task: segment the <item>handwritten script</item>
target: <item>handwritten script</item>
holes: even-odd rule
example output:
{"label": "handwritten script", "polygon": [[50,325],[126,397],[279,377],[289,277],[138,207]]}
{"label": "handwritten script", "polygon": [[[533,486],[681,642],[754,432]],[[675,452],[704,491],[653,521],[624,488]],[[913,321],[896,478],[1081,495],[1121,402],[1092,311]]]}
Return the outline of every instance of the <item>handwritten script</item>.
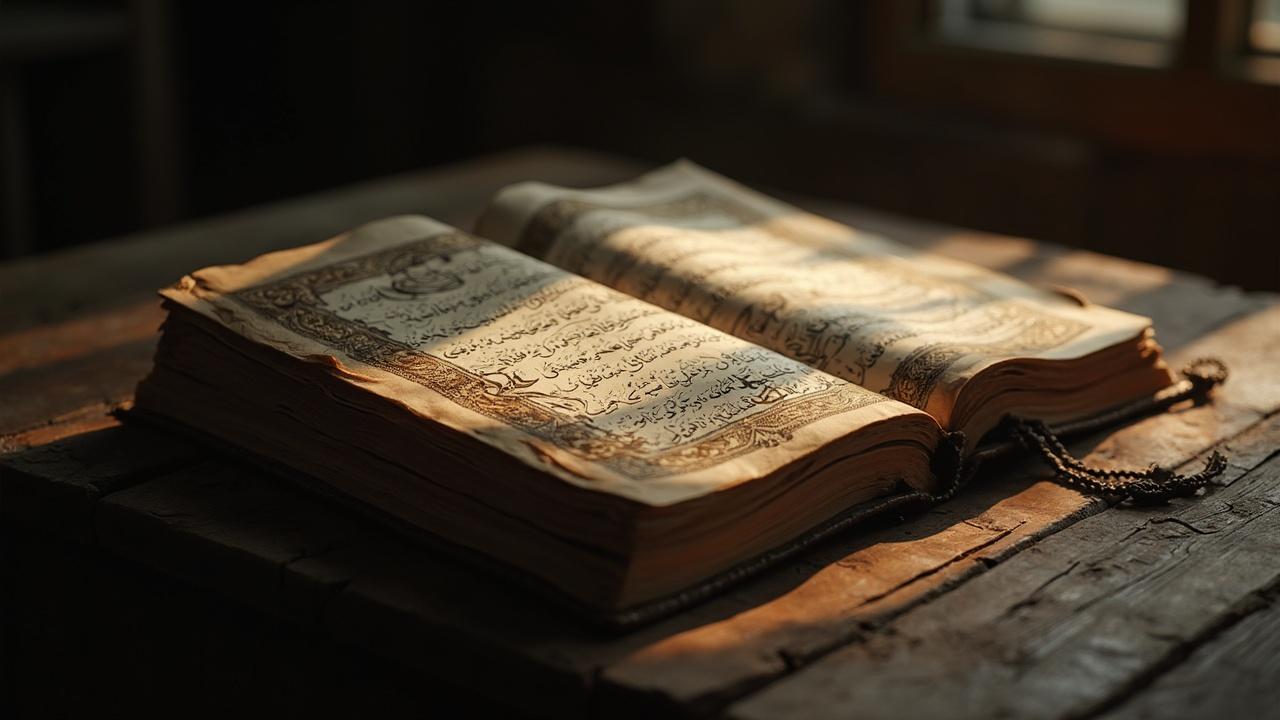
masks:
{"label": "handwritten script", "polygon": [[332,314],[483,378],[489,393],[521,397],[551,410],[568,422],[585,423],[611,436],[628,438],[636,447],[654,449],[692,441],[783,402],[817,394],[847,383],[783,356],[496,245],[480,244],[327,290],[319,298]]}

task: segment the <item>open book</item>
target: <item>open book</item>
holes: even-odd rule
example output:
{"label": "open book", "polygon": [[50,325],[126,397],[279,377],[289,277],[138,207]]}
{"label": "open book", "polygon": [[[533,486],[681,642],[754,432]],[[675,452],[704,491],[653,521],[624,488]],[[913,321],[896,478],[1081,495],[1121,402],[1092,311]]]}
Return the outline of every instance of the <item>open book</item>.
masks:
{"label": "open book", "polygon": [[698,588],[745,570],[870,503],[902,493],[938,493],[950,479],[936,458],[948,448],[970,454],[1007,414],[1067,423],[1152,394],[1172,384],[1148,319],[1091,305],[968,264],[929,256],[792,208],[685,162],[625,184],[597,190],[572,190],[528,182],[506,189],[491,202],[473,235],[420,216],[384,219],[322,243],[262,256],[245,264],[200,269],[162,293],[168,312],[153,372],[138,388],[136,410],[183,424],[407,525],[501,562],[589,608],[624,619],[699,596]]}

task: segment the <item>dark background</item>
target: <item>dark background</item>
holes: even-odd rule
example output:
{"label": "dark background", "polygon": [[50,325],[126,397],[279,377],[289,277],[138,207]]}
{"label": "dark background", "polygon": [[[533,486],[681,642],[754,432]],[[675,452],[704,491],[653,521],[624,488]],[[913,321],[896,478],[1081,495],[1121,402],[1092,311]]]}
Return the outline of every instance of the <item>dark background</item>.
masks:
{"label": "dark background", "polygon": [[[984,230],[1023,235],[1179,267],[1250,288],[1280,289],[1280,57],[1250,32],[1268,4],[1169,0],[1180,13],[1172,30],[1100,16],[1064,21],[1017,0],[728,2],[702,1],[462,3],[278,1],[61,3],[0,1],[0,252],[13,258],[529,143],[553,143],[597,149],[660,163],[682,155],[766,189],[808,193]],[[1163,0],[1134,3],[1152,9]]]}

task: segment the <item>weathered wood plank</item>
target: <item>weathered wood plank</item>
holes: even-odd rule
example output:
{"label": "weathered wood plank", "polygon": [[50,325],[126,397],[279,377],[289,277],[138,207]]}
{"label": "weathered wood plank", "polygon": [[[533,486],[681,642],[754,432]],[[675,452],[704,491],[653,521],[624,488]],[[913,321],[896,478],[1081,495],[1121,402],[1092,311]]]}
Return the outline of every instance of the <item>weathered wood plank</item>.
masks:
{"label": "weathered wood plank", "polygon": [[1247,614],[1238,622],[1197,649],[1184,661],[1104,715],[1105,720],[1154,719],[1181,717],[1212,718],[1261,718],[1274,716],[1280,706],[1280,607],[1275,589],[1255,595],[1256,604],[1242,603],[1239,612]]}
{"label": "weathered wood plank", "polygon": [[70,414],[90,406],[116,406],[131,400],[137,384],[150,370],[156,342],[156,337],[149,337],[47,365],[22,369],[0,376],[0,425],[0,437],[30,430],[48,424],[50,419]]}
{"label": "weathered wood plank", "polygon": [[121,556],[160,568],[175,576],[221,592],[264,609],[278,610],[282,568],[291,562],[353,543],[359,521],[326,505],[320,500],[286,487],[259,470],[218,457],[103,497],[92,520],[99,545]]}
{"label": "weathered wood plank", "polygon": [[104,496],[193,462],[203,452],[187,441],[142,427],[122,427],[116,419],[104,414],[100,419],[77,419],[67,424],[50,426],[46,430],[75,433],[58,439],[43,439],[34,446],[0,456],[0,515],[10,527],[87,542],[92,538],[92,517],[97,501]]}
{"label": "weathered wood plank", "polygon": [[155,335],[163,319],[163,313],[158,299],[153,296],[139,302],[114,309],[90,313],[68,321],[38,326],[0,336],[0,376],[19,370],[39,367],[135,341],[145,340]]}
{"label": "weathered wood plank", "polygon": [[0,437],[0,456],[16,453],[31,447],[45,444],[68,437],[118,425],[118,421],[113,414],[118,406],[114,403],[96,403],[65,414],[48,419],[36,427],[9,435]]}
{"label": "weathered wood plank", "polygon": [[731,707],[729,715],[740,718],[772,718],[802,713],[807,717],[1045,717],[1084,717],[1108,706],[1258,605],[1256,594],[1275,592],[1280,579],[1280,464],[1273,456],[1280,433],[1280,416],[1274,416],[1236,440],[1236,463],[1220,487],[1203,499],[1179,500],[1168,506],[1115,510],[1090,517],[1049,537],[952,592],[908,612],[881,630]]}
{"label": "weathered wood plank", "polygon": [[[1032,462],[991,470],[953,501],[900,526],[840,539],[792,567],[792,577],[774,573],[735,592],[732,599],[747,606],[731,618],[660,639],[606,668],[600,676],[605,694],[618,708],[641,708],[650,713],[692,709],[710,712],[733,698],[773,680],[862,635],[866,627],[876,625],[1014,555],[1036,541],[1107,507],[1104,501],[1041,480],[1044,471]],[[1076,445],[1076,451],[1092,449],[1085,459],[1095,464],[1144,465],[1150,461],[1175,466],[1212,444],[1236,435],[1280,407],[1280,379],[1274,375],[1272,359],[1280,353],[1280,305],[1229,325],[1178,352],[1185,359],[1215,353],[1232,365],[1234,376],[1210,405],[1147,418],[1102,438]]]}
{"label": "weathered wood plank", "polygon": [[153,297],[119,307],[90,313],[81,317],[0,335],[0,453],[8,453],[79,432],[86,432],[114,424],[108,412],[130,400],[137,383],[150,368],[157,333],[162,317],[159,301]]}

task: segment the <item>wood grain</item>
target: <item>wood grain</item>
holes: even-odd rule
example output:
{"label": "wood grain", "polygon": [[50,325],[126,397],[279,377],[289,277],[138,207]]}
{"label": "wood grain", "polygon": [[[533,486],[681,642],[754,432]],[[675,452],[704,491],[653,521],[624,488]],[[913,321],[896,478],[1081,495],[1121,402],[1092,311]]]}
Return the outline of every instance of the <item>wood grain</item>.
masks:
{"label": "wood grain", "polygon": [[51,443],[61,439],[115,426],[120,423],[113,413],[120,407],[115,403],[92,403],[69,413],[45,419],[36,426],[29,429],[0,437],[0,465],[7,456],[31,448]]}
{"label": "wood grain", "polygon": [[20,370],[41,367],[112,347],[148,339],[155,335],[164,317],[158,298],[150,298],[131,305],[109,310],[93,312],[63,322],[46,324],[0,336],[0,376]]}
{"label": "wood grain", "polygon": [[0,406],[0,437],[31,430],[47,424],[53,419],[71,415],[91,406],[109,408],[121,405],[131,400],[137,384],[150,369],[157,338],[153,336],[140,340],[127,342],[41,366],[21,369],[0,376],[0,394],[5,400]]}
{"label": "wood grain", "polygon": [[1194,651],[1183,661],[1101,716],[1106,720],[1154,719],[1178,717],[1217,718],[1261,718],[1274,716],[1280,704],[1280,685],[1275,680],[1280,677],[1280,611],[1276,588],[1253,595],[1254,605],[1244,603],[1238,608],[1244,617]]}
{"label": "wood grain", "polygon": [[104,415],[99,418],[79,418],[49,427],[73,434],[0,456],[0,486],[4,500],[0,505],[0,515],[10,527],[85,542],[92,542],[92,519],[98,500],[114,492],[194,462],[201,454],[200,450],[184,440],[143,428],[122,426],[112,417]]}
{"label": "wood grain", "polygon": [[1273,417],[1234,441],[1235,461],[1222,486],[1202,499],[1180,500],[1169,506],[1125,509],[1099,514],[1060,531],[959,588],[898,618],[879,632],[732,707],[729,714],[738,718],[780,717],[804,710],[807,717],[916,717],[920,718],[1085,717],[1109,706],[1244,615],[1257,610],[1259,594],[1270,595],[1280,584],[1280,460],[1273,457],[1280,428],[1280,417]]}

